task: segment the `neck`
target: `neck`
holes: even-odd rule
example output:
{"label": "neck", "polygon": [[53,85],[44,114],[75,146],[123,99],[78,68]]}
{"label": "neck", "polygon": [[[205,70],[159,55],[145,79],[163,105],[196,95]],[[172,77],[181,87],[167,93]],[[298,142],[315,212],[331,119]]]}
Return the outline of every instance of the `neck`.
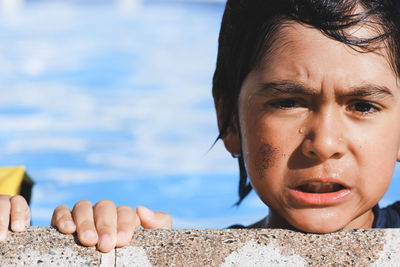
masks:
{"label": "neck", "polygon": [[270,208],[269,215],[266,217],[265,222],[265,227],[268,228],[279,229],[296,230],[293,226],[288,223],[284,218],[277,213],[271,209]]}
{"label": "neck", "polygon": [[372,228],[375,217],[374,213],[373,213],[372,209],[371,209],[358,217],[348,224],[345,228],[352,229],[363,229]]}

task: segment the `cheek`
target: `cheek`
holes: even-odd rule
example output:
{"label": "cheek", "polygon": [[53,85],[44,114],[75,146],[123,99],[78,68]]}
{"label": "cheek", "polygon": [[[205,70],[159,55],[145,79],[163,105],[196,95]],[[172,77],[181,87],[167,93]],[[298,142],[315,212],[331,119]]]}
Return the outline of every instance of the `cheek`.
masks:
{"label": "cheek", "polygon": [[[363,173],[369,180],[365,179],[365,182],[371,184],[375,184],[376,188],[381,187],[386,190],[389,185],[392,178],[396,162],[397,155],[397,151],[394,147],[393,143],[390,143],[385,146],[385,144],[373,146],[369,146],[365,149],[364,153],[362,162],[361,160],[360,168],[365,171]],[[372,185],[370,191],[374,191],[374,187]]]}
{"label": "cheek", "polygon": [[[390,131],[383,131],[382,133],[371,135],[373,137],[366,136],[359,134],[358,137],[363,142],[359,142],[357,147],[358,151],[353,153],[357,155],[361,169],[366,170],[367,174],[371,173],[375,175],[375,180],[379,177],[392,177],[397,157],[399,144],[399,137],[396,135],[390,134]],[[354,141],[355,144],[357,141]]]}
{"label": "cheek", "polygon": [[253,165],[254,170],[257,175],[256,179],[262,179],[263,175],[264,172],[274,166],[278,158],[279,153],[279,149],[278,148],[266,143],[260,145],[256,151],[254,160],[251,165]]}
{"label": "cheek", "polygon": [[282,140],[290,140],[290,138],[285,138],[285,133],[292,133],[288,129],[284,129],[278,124],[264,118],[251,114],[253,116],[248,116],[249,119],[243,124],[242,133],[242,147],[246,164],[247,173],[252,181],[252,183],[257,183],[256,180],[260,181],[270,177],[276,177],[282,163],[282,158],[285,154],[283,152],[288,153],[289,142],[282,142]]}

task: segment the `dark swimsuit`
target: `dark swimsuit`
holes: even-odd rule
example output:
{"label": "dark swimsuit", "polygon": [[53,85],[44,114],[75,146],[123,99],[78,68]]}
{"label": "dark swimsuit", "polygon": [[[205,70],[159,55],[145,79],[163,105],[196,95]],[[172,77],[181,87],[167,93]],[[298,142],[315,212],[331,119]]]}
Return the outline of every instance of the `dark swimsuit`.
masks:
{"label": "dark swimsuit", "polygon": [[398,201],[393,204],[388,206],[384,208],[380,208],[377,204],[373,209],[373,210],[375,217],[373,224],[373,228],[400,228],[400,201]]}
{"label": "dark swimsuit", "polygon": [[[373,212],[375,216],[372,229],[373,228],[400,228],[400,201],[398,201],[393,204],[388,206],[384,208],[379,208],[379,205],[377,205],[373,208]],[[247,227],[239,224],[235,224],[227,228],[232,229],[239,229],[250,228],[252,227]]]}

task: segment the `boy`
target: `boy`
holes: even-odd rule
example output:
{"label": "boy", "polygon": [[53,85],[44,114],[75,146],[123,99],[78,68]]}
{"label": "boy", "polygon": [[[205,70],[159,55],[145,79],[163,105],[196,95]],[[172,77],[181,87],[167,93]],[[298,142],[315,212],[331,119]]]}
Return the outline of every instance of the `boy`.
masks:
{"label": "boy", "polygon": [[[383,210],[376,205],[389,187],[396,161],[400,159],[400,90],[398,87],[400,50],[400,14],[398,1],[374,0],[324,0],[228,0],[221,27],[217,65],[214,76],[213,91],[221,138],[229,152],[238,159],[240,168],[239,203],[253,188],[270,210],[268,217],[250,226],[255,227],[296,229],[304,232],[327,233],[345,228],[400,227],[399,202]],[[93,209],[89,201],[78,202],[71,214],[68,208],[61,206],[54,211],[52,224],[65,233],[77,232],[82,244],[95,245],[103,252],[125,244],[132,238],[133,230],[141,225],[145,228],[171,228],[170,216],[138,207],[136,212],[126,207],[117,207],[110,201],[99,202]]]}

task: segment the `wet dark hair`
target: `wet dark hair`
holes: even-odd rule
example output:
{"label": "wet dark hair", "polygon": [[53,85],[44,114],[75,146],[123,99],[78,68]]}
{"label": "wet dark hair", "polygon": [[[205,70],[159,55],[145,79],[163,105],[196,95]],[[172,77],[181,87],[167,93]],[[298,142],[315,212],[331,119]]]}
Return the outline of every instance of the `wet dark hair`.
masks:
{"label": "wet dark hair", "polygon": [[[347,45],[361,53],[366,52],[372,52],[381,47],[386,47],[387,56],[394,72],[400,77],[400,0],[228,0],[225,9],[222,21],[219,39],[219,44],[216,68],[213,79],[213,96],[217,107],[219,120],[220,132],[217,140],[224,137],[231,126],[239,131],[238,118],[238,98],[243,81],[248,74],[260,64],[275,38],[279,38],[276,33],[281,24],[292,21],[302,23],[320,30],[324,35]],[[239,155],[238,160],[240,172],[239,191],[239,201],[235,204],[239,205],[252,189],[251,185],[247,180],[247,175],[242,156]],[[345,30],[357,24],[368,27],[377,33],[372,38],[364,39],[357,38],[348,34]]]}

